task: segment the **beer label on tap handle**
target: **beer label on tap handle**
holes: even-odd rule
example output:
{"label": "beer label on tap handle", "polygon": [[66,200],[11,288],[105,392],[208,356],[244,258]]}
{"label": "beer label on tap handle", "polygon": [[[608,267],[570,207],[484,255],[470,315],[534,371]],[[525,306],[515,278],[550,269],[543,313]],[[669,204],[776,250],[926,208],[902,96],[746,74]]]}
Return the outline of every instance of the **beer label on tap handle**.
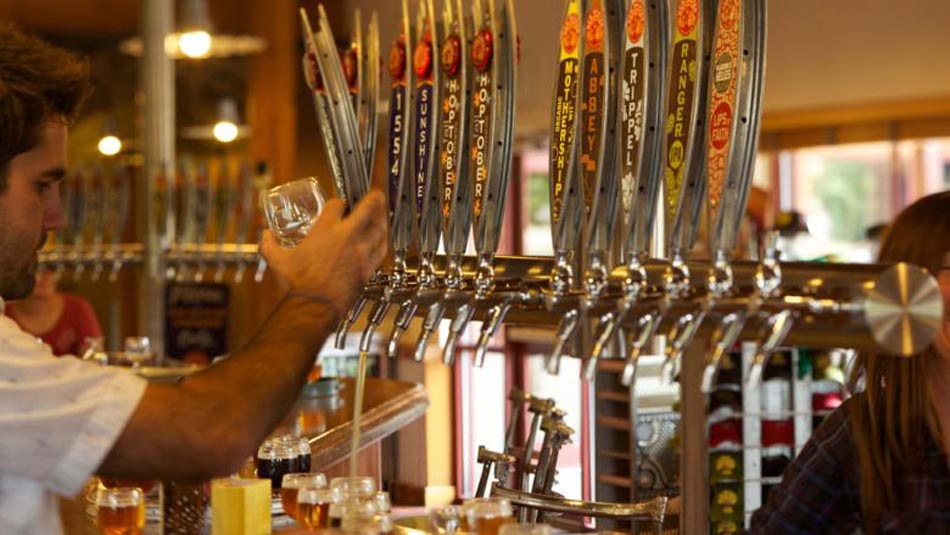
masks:
{"label": "beer label on tap handle", "polygon": [[491,147],[493,140],[493,74],[494,34],[492,30],[492,22],[493,14],[490,8],[487,13],[481,11],[482,1],[476,0],[473,7],[474,17],[477,22],[471,50],[471,59],[474,70],[472,94],[471,149],[471,165],[474,181],[473,221],[476,227],[483,224],[481,220],[487,195],[487,187],[491,170]]}
{"label": "beer label on tap handle", "polygon": [[409,49],[414,39],[409,17],[408,1],[403,0],[403,12],[401,33],[390,48],[388,68],[392,80],[391,84],[388,165],[388,198],[389,202],[391,243],[394,250],[404,250],[408,248],[412,232],[415,195],[410,174],[411,144],[411,104],[412,70]]}
{"label": "beer label on tap handle", "polygon": [[584,48],[581,85],[581,147],[580,166],[586,213],[586,240],[588,249],[605,253],[608,248],[616,217],[618,180],[615,171],[618,153],[615,148],[618,80],[620,52],[620,37],[622,25],[622,3],[615,0],[591,0],[585,18]]}
{"label": "beer label on tap handle", "polygon": [[420,251],[435,253],[438,248],[441,230],[440,211],[440,188],[435,176],[438,152],[437,137],[440,116],[438,112],[440,81],[440,70],[435,63],[439,55],[439,46],[442,38],[440,26],[436,23],[434,9],[432,0],[427,0],[420,4],[421,20],[419,38],[413,55],[413,65],[416,82],[415,104],[414,183],[420,242]]}
{"label": "beer label on tap handle", "polygon": [[440,49],[441,88],[440,129],[438,171],[437,175],[442,193],[441,202],[441,211],[443,227],[443,239],[446,253],[457,255],[464,254],[471,225],[471,208],[472,188],[469,172],[468,143],[467,130],[470,118],[471,100],[468,95],[470,86],[469,74],[470,68],[467,53],[471,31],[466,24],[461,0],[454,0],[456,6],[453,11],[451,0],[444,3],[443,21],[445,38]]}
{"label": "beer label on tap handle", "polygon": [[718,7],[712,66],[710,70],[710,94],[707,112],[709,133],[707,160],[709,187],[708,203],[713,227],[710,237],[710,249],[728,257],[734,249],[752,179],[752,170],[758,137],[758,129],[764,65],[764,5],[761,0],[722,0]]}
{"label": "beer label on tap handle", "polygon": [[708,47],[710,7],[710,0],[677,0],[676,7],[668,97],[665,182],[667,198],[666,206],[668,218],[670,252],[687,253],[691,247],[699,221],[705,182],[702,175],[702,166],[705,149],[704,139],[705,131],[702,107],[706,100],[705,53]]}
{"label": "beer label on tap handle", "polygon": [[[666,102],[665,85],[669,48],[669,36],[667,18],[667,3],[654,0],[632,0],[626,13],[624,58],[621,68],[620,141],[620,169],[622,198],[626,230],[624,252],[626,256],[644,257],[648,254],[655,221],[658,196],[663,178],[663,141],[661,129],[665,118]],[[651,3],[648,11],[646,2]]]}
{"label": "beer label on tap handle", "polygon": [[552,108],[551,147],[549,161],[549,178],[550,213],[552,226],[552,241],[556,251],[573,252],[578,247],[580,236],[580,188],[576,181],[578,177],[576,156],[578,145],[576,134],[579,127],[578,106],[578,90],[580,74],[580,59],[582,50],[583,28],[581,21],[583,5],[581,0],[566,0],[565,12],[559,37],[559,56]]}
{"label": "beer label on tap handle", "polygon": [[473,211],[475,216],[475,243],[477,251],[485,256],[496,252],[500,235],[504,205],[510,173],[514,131],[514,104],[517,75],[516,51],[517,31],[512,0],[488,0],[488,12],[482,12],[482,23],[476,32],[472,48],[472,62],[475,68],[475,82],[473,88],[472,152],[475,177],[475,198]]}

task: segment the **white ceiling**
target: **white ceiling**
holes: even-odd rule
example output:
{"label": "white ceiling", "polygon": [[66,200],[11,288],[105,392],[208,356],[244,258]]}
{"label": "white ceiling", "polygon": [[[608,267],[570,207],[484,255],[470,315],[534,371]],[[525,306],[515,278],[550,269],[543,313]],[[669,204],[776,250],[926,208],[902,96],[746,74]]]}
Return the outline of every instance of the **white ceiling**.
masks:
{"label": "white ceiling", "polygon": [[[813,110],[838,106],[950,96],[950,0],[769,0],[768,61],[764,110],[766,114],[796,110]],[[562,9],[562,0],[515,0],[523,53],[518,94],[518,134],[523,137],[543,135],[549,127],[553,69],[556,58],[556,41]],[[386,51],[395,34],[401,2],[394,0],[346,0],[328,5],[330,10],[343,9],[347,18],[357,6],[365,13],[375,9],[379,14],[382,30],[382,48]]]}

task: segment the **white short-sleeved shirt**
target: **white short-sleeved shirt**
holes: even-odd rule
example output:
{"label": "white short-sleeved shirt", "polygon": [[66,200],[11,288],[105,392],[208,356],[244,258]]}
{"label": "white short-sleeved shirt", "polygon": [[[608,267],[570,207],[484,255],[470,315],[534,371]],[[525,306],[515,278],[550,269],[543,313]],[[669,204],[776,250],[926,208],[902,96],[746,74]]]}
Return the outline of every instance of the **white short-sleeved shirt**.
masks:
{"label": "white short-sleeved shirt", "polygon": [[3,302],[0,298],[0,535],[54,535],[62,532],[56,495],[74,496],[96,470],[117,439],[145,391],[146,381],[126,370],[106,368],[73,358],[56,358],[48,346],[24,331],[11,319],[3,315]]}

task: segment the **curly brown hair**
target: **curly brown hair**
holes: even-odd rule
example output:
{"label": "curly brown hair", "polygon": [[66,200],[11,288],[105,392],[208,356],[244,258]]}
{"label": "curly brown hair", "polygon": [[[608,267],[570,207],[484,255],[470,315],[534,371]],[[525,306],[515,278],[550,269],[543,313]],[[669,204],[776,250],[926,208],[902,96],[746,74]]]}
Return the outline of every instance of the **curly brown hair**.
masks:
{"label": "curly brown hair", "polygon": [[0,24],[0,123],[3,131],[0,135],[0,192],[5,189],[9,162],[17,155],[30,150],[38,144],[43,127],[49,120],[63,120],[69,123],[74,119],[82,103],[91,90],[88,65],[86,61],[63,49],[54,46],[34,36],[26,34],[8,24]]}

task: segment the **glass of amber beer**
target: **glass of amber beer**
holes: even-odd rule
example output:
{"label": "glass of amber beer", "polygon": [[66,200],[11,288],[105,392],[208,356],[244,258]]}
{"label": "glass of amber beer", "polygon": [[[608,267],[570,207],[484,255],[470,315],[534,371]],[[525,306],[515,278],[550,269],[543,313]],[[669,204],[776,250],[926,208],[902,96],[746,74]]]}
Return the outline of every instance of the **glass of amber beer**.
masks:
{"label": "glass of amber beer", "polygon": [[97,525],[102,535],[141,535],[145,524],[145,511],[143,494],[140,488],[120,487],[118,488],[100,488],[96,496],[97,515]]}
{"label": "glass of amber beer", "polygon": [[298,524],[309,529],[325,529],[330,527],[330,508],[334,501],[334,491],[325,487],[304,486],[297,489],[296,517],[294,517]]}
{"label": "glass of amber beer", "polygon": [[498,535],[499,528],[503,525],[514,522],[511,504],[507,499],[499,498],[476,498],[465,502],[464,507],[468,523],[469,530],[480,535]]}
{"label": "glass of amber beer", "polygon": [[320,473],[293,473],[283,475],[282,485],[280,490],[282,507],[285,513],[299,523],[296,510],[297,506],[297,496],[300,488],[316,488],[320,489],[327,488],[327,480],[324,474]]}

